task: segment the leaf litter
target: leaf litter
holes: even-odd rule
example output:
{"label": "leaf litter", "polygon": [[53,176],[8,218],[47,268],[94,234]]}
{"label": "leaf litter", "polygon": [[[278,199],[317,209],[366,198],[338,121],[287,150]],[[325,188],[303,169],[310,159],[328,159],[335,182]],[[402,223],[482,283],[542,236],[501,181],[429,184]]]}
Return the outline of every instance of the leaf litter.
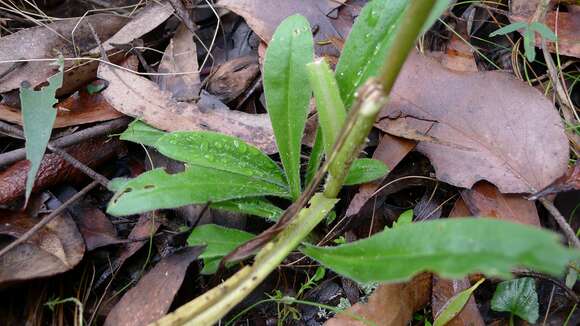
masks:
{"label": "leaf litter", "polygon": [[[104,121],[127,115],[138,119],[120,139],[139,143],[127,145],[128,151],[116,141],[90,140],[64,149],[78,161],[112,178],[140,175],[149,166],[159,162],[149,158],[169,153],[156,144],[166,131],[213,131],[240,138],[280,161],[262,90],[263,57],[276,27],[286,17],[299,13],[307,17],[314,34],[316,54],[335,64],[351,27],[366,1],[217,1],[216,8],[203,2],[178,6],[156,1],[143,7],[111,8],[116,14],[90,13],[83,18],[57,20],[45,26],[22,28],[0,39],[0,93],[5,98],[0,105],[0,119],[18,126],[21,122],[19,102],[11,100],[23,80],[37,88],[57,71],[45,61],[14,64],[16,60],[53,59],[61,53],[65,59],[63,87],[55,93],[59,100],[52,138],[74,135]],[[569,158],[565,127],[553,103],[545,95],[504,72],[482,72],[481,51],[475,47],[477,28],[460,20],[463,8],[487,13],[479,28],[497,30],[493,15],[504,16],[501,21],[528,21],[539,2],[526,3],[527,9],[517,8],[523,1],[512,1],[510,10],[490,4],[454,6],[441,19],[456,30],[436,62],[417,53],[410,57],[398,81],[390,104],[383,111],[363,155],[380,160],[392,171],[384,178],[344,189],[333,224],[318,228],[313,239],[323,238],[323,242],[363,239],[395,223],[400,213],[416,207],[415,225],[421,217],[481,216],[543,227],[553,225],[526,195],[535,199],[578,189],[576,168],[566,171]],[[94,282],[86,290],[103,297],[94,304],[83,299],[87,320],[108,324],[140,324],[153,322],[184,302],[210,289],[217,278],[227,278],[217,260],[229,252],[214,253],[194,247],[185,248],[187,236],[205,229],[197,224],[212,221],[220,228],[234,225],[250,236],[267,228],[269,222],[255,216],[277,218],[289,203],[279,198],[241,200],[188,206],[190,217],[183,219],[176,210],[164,210],[124,217],[111,217],[105,209],[110,194],[103,188],[92,191],[91,201],[69,206],[69,211],[0,259],[7,271],[0,283],[10,285],[67,272],[67,277],[76,275],[73,266],[94,268]],[[331,320],[320,312],[311,322],[333,325],[360,325],[349,313],[385,325],[401,325],[413,320],[433,321],[450,300],[474,283],[474,277],[450,280],[423,273],[409,282],[381,285],[365,304],[356,302],[359,296],[347,296],[355,306]],[[60,191],[59,184],[74,189],[86,183],[82,173],[55,152],[45,154],[33,191]],[[574,23],[578,19],[573,3],[550,8],[544,23],[558,34],[559,56],[578,56]],[[2,207],[15,209],[21,201],[27,165],[23,160],[0,172]],[[266,286],[293,295],[313,271],[292,263],[279,270],[280,279],[294,278],[289,284],[268,280]],[[0,227],[4,240],[17,238],[37,222],[24,213],[1,211],[11,226]],[[450,324],[487,324],[495,317],[478,309],[473,296]],[[72,60],[73,56],[98,55],[100,49],[87,24],[93,26],[112,63]],[[266,304],[250,309],[245,318],[279,318],[274,305]],[[98,78],[108,86],[96,94],[86,94],[84,85]],[[6,153],[23,145],[21,139],[4,137]],[[302,140],[301,156],[307,155],[313,140]],[[476,295],[495,289],[486,283],[475,291]],[[116,67],[131,53],[132,66]],[[347,281],[332,293],[345,296]],[[198,272],[209,267],[216,276],[201,276]],[[486,305],[492,297],[478,295],[477,302]],[[428,32],[421,46],[431,47]],[[184,164],[199,165],[200,161],[190,158]],[[568,78],[571,70],[563,66],[563,78]],[[220,208],[239,212],[224,216]],[[416,246],[422,239],[403,239]],[[542,83],[542,76],[531,82],[535,87]],[[122,179],[115,179],[120,188],[127,185]],[[0,22],[12,29],[15,21]],[[342,304],[326,298],[324,304]],[[139,195],[132,187],[126,195]],[[206,241],[219,243],[219,235]],[[280,305],[291,312],[293,304]],[[352,281],[355,290],[365,287]],[[548,43],[549,50],[555,52],[554,43]],[[176,192],[171,201],[184,194]],[[76,282],[68,279],[65,288]],[[291,259],[305,260],[296,254]],[[207,155],[221,156],[208,150]]]}

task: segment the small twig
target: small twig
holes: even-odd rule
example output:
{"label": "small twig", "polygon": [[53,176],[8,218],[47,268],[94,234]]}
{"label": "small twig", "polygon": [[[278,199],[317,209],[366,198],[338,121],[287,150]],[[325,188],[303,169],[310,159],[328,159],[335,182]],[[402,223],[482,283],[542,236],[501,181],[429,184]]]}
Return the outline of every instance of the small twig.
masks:
{"label": "small twig", "polygon": [[[115,132],[124,127],[130,122],[130,118],[124,117],[85,129],[73,134],[62,137],[53,141],[49,142],[49,146],[56,148],[64,148],[81,142],[89,139],[107,134],[111,132]],[[20,148],[6,153],[0,154],[0,167],[10,164],[26,158],[26,153],[24,148]],[[0,122],[0,129],[7,128],[6,130],[12,133],[14,129],[21,133],[19,129],[5,123]]]}
{"label": "small twig", "polygon": [[[59,155],[71,165],[95,180],[105,187],[107,187],[109,180],[105,177],[84,164],[63,150],[55,146],[48,144],[47,148],[51,151]],[[5,130],[19,137],[24,137],[24,133],[17,128],[10,125],[0,121],[0,130]]]}
{"label": "small twig", "polygon": [[56,217],[60,215],[67,207],[82,197],[99,184],[100,183],[96,181],[92,181],[89,185],[85,186],[82,190],[77,193],[49,214],[42,218],[42,220],[31,228],[17,239],[3,248],[0,252],[0,257],[7,253],[9,251],[27,240],[38,231],[52,221]]}
{"label": "small twig", "polygon": [[575,248],[580,248],[580,241],[571,227],[566,220],[561,214],[551,201],[550,201],[545,198],[540,198],[539,200],[542,204],[550,213],[554,218],[570,243],[574,245]]}

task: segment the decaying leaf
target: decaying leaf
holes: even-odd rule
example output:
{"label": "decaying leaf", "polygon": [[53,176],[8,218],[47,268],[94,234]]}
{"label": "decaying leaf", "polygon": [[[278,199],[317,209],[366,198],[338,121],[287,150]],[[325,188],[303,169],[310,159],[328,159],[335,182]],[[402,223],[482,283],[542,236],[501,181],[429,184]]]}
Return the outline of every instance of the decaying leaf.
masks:
{"label": "decaying leaf", "polygon": [[566,171],[568,156],[568,143],[560,117],[552,105],[540,92],[504,73],[494,71],[478,73],[460,73],[447,70],[431,59],[414,54],[409,58],[397,80],[389,105],[381,114],[381,119],[378,124],[381,129],[388,132],[391,119],[405,119],[409,127],[418,124],[422,126],[426,121],[435,123],[426,134],[437,139],[439,143],[421,141],[416,149],[430,158],[440,180],[460,187],[469,188],[478,181],[486,180],[494,184],[504,193],[532,193],[547,186]]}
{"label": "decaying leaf", "polygon": [[[67,98],[56,105],[57,113],[56,119],[54,124],[54,128],[61,128],[65,127],[111,120],[124,116],[109,105],[100,93],[93,94],[91,95],[84,91],[79,92],[81,93],[76,93]],[[22,125],[21,111],[15,108],[0,104],[0,119],[12,123]]]}
{"label": "decaying leaf", "polygon": [[193,39],[194,35],[184,24],[181,24],[167,47],[160,63],[158,73],[166,73],[169,75],[161,75],[156,78],[156,82],[163,91],[170,91],[176,101],[191,101],[199,98],[201,83],[199,77],[196,45]]}
{"label": "decaying leaf", "polygon": [[[115,33],[127,22],[126,18],[114,15],[104,14],[98,14],[80,18],[60,20],[50,24],[26,29],[0,38],[0,61],[43,59],[49,59],[56,58],[60,53],[64,57],[78,57],[81,53],[94,48],[97,45],[87,24],[92,24],[101,41],[109,38]],[[14,70],[0,80],[0,94],[18,88],[23,81],[28,81],[30,85],[36,86],[44,82],[57,71],[57,68],[46,61],[30,61]],[[66,94],[76,90],[80,86],[94,77],[98,65],[96,61],[84,62],[76,67],[74,61],[66,61],[65,68],[64,84],[58,94]],[[0,73],[12,68],[13,63],[0,63]],[[74,45],[79,50],[75,53]]]}
{"label": "decaying leaf", "polygon": [[[431,290],[431,274],[425,273],[417,276],[408,282],[402,283],[384,284],[379,286],[371,296],[366,304],[357,304],[346,310],[351,315],[356,315],[373,322],[377,325],[386,326],[400,326],[407,325],[412,319],[414,312],[427,304]],[[325,326],[365,326],[366,324],[361,321],[356,320],[345,314],[339,314],[325,323]]]}
{"label": "decaying leaf", "polygon": [[175,296],[181,285],[185,277],[189,266],[198,256],[204,247],[190,247],[163,259],[140,280],[135,287],[131,288],[122,298],[108,315],[104,325],[115,325],[134,326],[146,325],[155,321],[167,313]]}
{"label": "decaying leaf", "polygon": [[[556,33],[558,37],[557,41],[558,45],[557,51],[561,55],[573,56],[579,58],[580,56],[580,32],[580,17],[578,13],[580,6],[578,2],[574,5],[569,5],[568,11],[549,11],[546,16],[543,22],[548,28]],[[521,22],[528,23],[533,15],[540,1],[538,0],[514,0],[510,2],[510,8],[511,12],[509,16],[511,22]],[[556,53],[556,48],[553,42],[547,43],[549,51]],[[535,39],[536,46],[541,46],[541,39],[539,33]]]}
{"label": "decaying leaf", "polygon": [[256,56],[243,56],[226,62],[218,67],[207,79],[207,91],[209,92],[225,103],[227,103],[235,99],[240,95],[254,82],[260,71]]}
{"label": "decaying leaf", "polygon": [[197,104],[172,101],[170,92],[163,92],[152,82],[129,72],[117,69],[108,65],[100,64],[97,77],[109,81],[109,87],[102,92],[107,101],[117,110],[127,115],[138,118],[154,127],[167,131],[202,130],[210,130],[238,137],[258,147],[267,153],[276,153],[276,147],[270,122],[267,114],[249,114],[237,111],[231,111],[219,101],[210,102],[212,97],[203,95]]}
{"label": "decaying leaf", "polygon": [[[147,6],[141,9],[132,17],[131,21],[126,24],[112,36],[109,38],[101,39],[103,48],[107,51],[112,50],[115,45],[122,45],[131,43],[134,40],[141,37],[151,31],[165,21],[173,14],[174,10],[169,2],[150,2]],[[91,54],[100,54],[100,49],[97,47],[91,49]]]}
{"label": "decaying leaf", "polygon": [[536,207],[533,201],[527,200],[520,195],[502,194],[494,185],[484,182],[478,182],[472,189],[464,190],[461,195],[472,215],[486,217],[493,217],[518,223],[533,225],[540,227],[540,222]]}
{"label": "decaying leaf", "polygon": [[551,185],[532,195],[529,199],[533,200],[547,195],[574,190],[580,190],[580,161],[576,161],[576,164],[572,167],[568,168],[566,174],[562,176],[555,181]]}
{"label": "decaying leaf", "polygon": [[[296,0],[292,1],[280,0],[220,0],[217,4],[243,17],[255,33],[265,42],[269,42],[276,28],[285,18],[294,14],[300,14],[306,17],[312,26],[317,26],[314,30],[314,38],[316,44],[328,44],[330,39],[338,37],[344,38],[344,35],[339,35],[331,22],[330,16],[341,6],[344,1],[326,0]],[[321,47],[319,45],[316,50],[317,55],[336,55],[339,53],[333,45]]]}
{"label": "decaying leaf", "polygon": [[[79,263],[85,253],[85,244],[75,224],[68,214],[64,213],[55,218],[43,228],[36,233],[27,241],[17,246],[0,257],[0,287],[15,282],[50,276],[65,272],[71,269]],[[40,221],[32,218],[25,213],[19,212],[0,211],[2,222],[0,226],[0,234],[16,238],[20,236]]]}

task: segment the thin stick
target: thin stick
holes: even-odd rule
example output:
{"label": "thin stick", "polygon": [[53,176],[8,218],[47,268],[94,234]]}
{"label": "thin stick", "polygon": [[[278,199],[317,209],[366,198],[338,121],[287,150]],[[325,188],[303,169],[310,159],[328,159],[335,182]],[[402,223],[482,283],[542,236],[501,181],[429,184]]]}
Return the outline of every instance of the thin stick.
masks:
{"label": "thin stick", "polygon": [[38,231],[45,226],[50,222],[56,217],[60,215],[67,207],[82,197],[99,184],[100,183],[96,181],[92,181],[89,185],[85,186],[82,190],[77,193],[49,214],[42,218],[42,220],[22,235],[17,239],[3,248],[0,252],[0,257],[7,253],[9,251],[27,240]]}
{"label": "thin stick", "polygon": [[570,243],[574,245],[576,248],[580,248],[580,241],[571,227],[566,220],[561,214],[551,201],[550,201],[545,198],[540,198],[539,200],[543,205],[550,213],[554,218]]}
{"label": "thin stick", "polygon": [[[102,124],[91,127],[70,135],[62,137],[53,141],[49,142],[49,146],[56,148],[64,148],[81,142],[85,140],[104,135],[118,130],[126,126],[131,119],[127,117],[116,119]],[[21,148],[16,150],[1,154],[0,155],[0,167],[10,164],[20,160],[25,159],[26,155],[25,149]],[[20,130],[8,124],[0,122],[0,129],[7,125],[11,133],[15,129],[21,132]]]}
{"label": "thin stick", "polygon": [[[55,146],[48,144],[47,148],[51,151],[59,155],[71,165],[87,175],[98,182],[106,188],[110,180],[98,173],[69,154],[65,151]],[[3,122],[0,122],[0,130],[5,130],[19,137],[24,137],[23,132],[17,128]]]}

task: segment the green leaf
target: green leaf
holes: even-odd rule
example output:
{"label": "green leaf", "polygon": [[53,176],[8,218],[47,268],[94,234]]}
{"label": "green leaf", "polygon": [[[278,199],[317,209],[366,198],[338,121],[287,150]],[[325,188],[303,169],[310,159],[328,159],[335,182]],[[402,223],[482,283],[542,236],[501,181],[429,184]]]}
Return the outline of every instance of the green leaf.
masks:
{"label": "green leaf", "polygon": [[324,154],[324,146],[323,142],[322,133],[320,127],[317,127],[315,139],[310,155],[306,171],[305,180],[305,184],[309,185],[321,165]]}
{"label": "green leaf", "polygon": [[343,185],[352,185],[366,183],[380,178],[386,175],[389,170],[387,166],[381,161],[373,159],[367,158],[361,158],[363,159],[358,159],[353,162],[345,181]]}
{"label": "green leaf", "polygon": [[408,3],[404,0],[374,0],[365,6],[358,17],[348,37],[336,68],[336,77],[343,101],[346,108],[350,108],[353,102],[356,90],[370,77],[377,75],[383,63],[387,50],[392,44],[395,29]]}
{"label": "green leaf", "polygon": [[498,311],[509,312],[527,321],[532,324],[535,324],[539,316],[539,307],[538,298],[535,286],[535,281],[531,278],[526,277],[507,281],[499,283],[491,301],[491,310]]}
{"label": "green leaf", "polygon": [[397,220],[393,224],[393,228],[399,227],[404,225],[411,224],[412,222],[414,213],[412,209],[410,209],[400,214],[400,215]]}
{"label": "green leaf", "polygon": [[433,324],[435,326],[443,326],[450,322],[454,318],[459,314],[467,303],[473,293],[485,279],[483,277],[475,284],[469,288],[459,293],[450,299],[441,310]]}
{"label": "green leaf", "polygon": [[243,198],[213,203],[209,207],[228,211],[253,215],[265,218],[276,222],[283,212],[283,210],[261,197]]}
{"label": "green leaf", "polygon": [[505,35],[520,29],[528,29],[528,24],[524,22],[514,22],[499,29],[489,34],[489,37],[492,37],[500,35]]}
{"label": "green leaf", "polygon": [[307,75],[306,64],[313,60],[313,39],[309,23],[303,16],[294,15],[285,19],[277,28],[270,42],[265,56],[263,81],[267,108],[274,132],[282,163],[287,176],[291,194],[294,199],[298,198],[301,191],[300,180],[300,159],[301,141],[309,108],[311,93]]}
{"label": "green leaf", "polygon": [[327,62],[323,59],[319,59],[307,65],[310,84],[313,90],[316,101],[316,108],[318,112],[318,119],[322,132],[324,143],[325,152],[328,157],[333,149],[334,144],[340,133],[346,118],[346,111],[340,96],[340,92],[334,75]]}
{"label": "green leaf", "polygon": [[199,257],[204,260],[204,267],[201,273],[204,274],[212,274],[216,272],[221,259],[240,245],[245,242],[253,238],[256,235],[236,229],[227,228],[211,224],[207,224],[195,228],[187,239],[188,246],[206,245],[206,249],[204,251]]}
{"label": "green leaf", "polygon": [[539,22],[534,22],[530,24],[529,28],[530,30],[538,32],[543,38],[548,40],[555,41],[557,40],[557,37],[553,31],[548,27],[544,24]]}
{"label": "green leaf", "polygon": [[211,202],[216,202],[245,197],[255,197],[269,195],[283,197],[288,197],[287,188],[282,186],[246,175],[199,166],[190,166],[184,172],[173,174],[168,174],[162,169],[157,169],[146,172],[135,178],[126,182],[115,195],[108,205],[107,212],[113,215],[130,215],[145,212],[156,209],[171,208],[192,204],[199,204]]}
{"label": "green leaf", "polygon": [[26,141],[25,149],[26,153],[26,157],[30,162],[30,167],[27,175],[26,184],[25,197],[27,202],[32,190],[38,170],[50,139],[52,128],[56,119],[57,111],[53,106],[58,102],[55,96],[57,90],[62,86],[63,78],[63,68],[64,62],[61,56],[56,63],[59,67],[56,74],[48,78],[48,85],[43,87],[38,92],[28,86],[22,85],[20,88],[20,96],[24,134]]}
{"label": "green leaf", "polygon": [[470,273],[480,272],[490,276],[510,277],[511,268],[518,266],[524,267],[554,275],[559,275],[570,260],[580,256],[580,251],[569,249],[561,245],[557,234],[534,227],[489,218],[455,218],[449,219],[414,223],[383,231],[363,240],[335,247],[319,247],[308,245],[303,248],[304,253],[337,272],[358,282],[381,281],[397,281],[408,280],[414,275],[424,271],[434,272],[445,278],[461,278]]}
{"label": "green leaf", "polygon": [[426,32],[439,18],[447,9],[451,3],[452,0],[437,0],[429,16],[425,22],[423,26],[422,33]]}
{"label": "green leaf", "polygon": [[530,29],[529,28],[524,31],[524,40],[523,38],[525,56],[529,62],[533,62],[535,59],[536,52],[535,51],[535,47],[534,32]]}
{"label": "green leaf", "polygon": [[265,181],[281,187],[287,188],[287,183],[282,171],[275,162],[257,148],[248,144],[237,138],[214,132],[203,131],[195,132],[173,132],[160,137],[154,145],[160,153],[170,158],[194,165],[238,174]]}
{"label": "green leaf", "polygon": [[136,120],[129,124],[129,125],[125,131],[119,136],[121,140],[129,141],[145,145],[152,146],[156,143],[159,138],[166,134],[164,131],[157,129],[146,124],[139,120]]}

